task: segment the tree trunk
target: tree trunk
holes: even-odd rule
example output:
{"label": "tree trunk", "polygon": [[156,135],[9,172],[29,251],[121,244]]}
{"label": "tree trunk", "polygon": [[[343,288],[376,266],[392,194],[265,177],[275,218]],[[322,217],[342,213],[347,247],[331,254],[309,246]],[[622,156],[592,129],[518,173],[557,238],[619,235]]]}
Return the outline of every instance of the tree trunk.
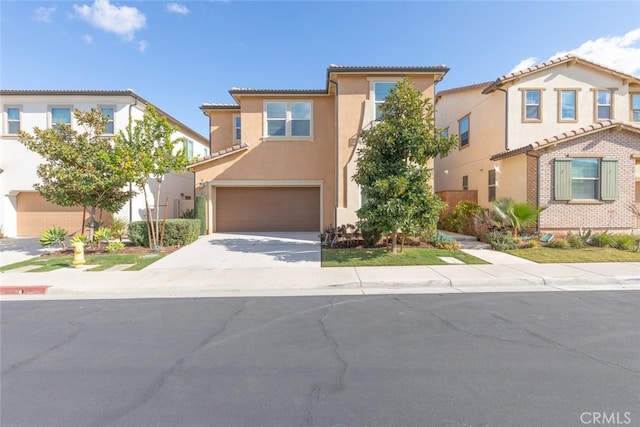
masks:
{"label": "tree trunk", "polygon": [[156,245],[154,239],[153,241],[154,236],[153,227],[153,219],[149,205],[146,191],[146,187],[143,187],[143,191],[145,203],[147,214],[147,222],[148,226],[147,226],[149,246],[152,250]]}
{"label": "tree trunk", "polygon": [[87,208],[88,207],[84,206],[83,207],[82,223],[80,229],[81,230],[81,234],[84,235],[85,230],[86,226],[86,220],[85,222]]}
{"label": "tree trunk", "polygon": [[397,244],[398,232],[399,231],[395,230],[392,235],[392,247],[391,245],[392,254],[397,254]]}
{"label": "tree trunk", "polygon": [[156,244],[157,246],[161,246],[160,237],[159,214],[160,210],[159,208],[160,198],[159,200],[160,194],[162,180],[158,180],[157,182],[158,184],[155,201],[156,216],[155,223],[156,224],[155,231],[155,238]]}

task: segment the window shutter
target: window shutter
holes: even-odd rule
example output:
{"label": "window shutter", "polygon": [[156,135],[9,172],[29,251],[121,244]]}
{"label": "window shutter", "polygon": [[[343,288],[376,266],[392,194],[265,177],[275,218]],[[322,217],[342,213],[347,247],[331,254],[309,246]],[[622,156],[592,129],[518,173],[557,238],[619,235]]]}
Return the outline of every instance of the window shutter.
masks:
{"label": "window shutter", "polygon": [[572,196],[572,190],[571,170],[572,162],[571,158],[556,158],[555,161],[555,179],[554,177],[555,200],[571,200]]}
{"label": "window shutter", "polygon": [[601,183],[601,200],[616,200],[618,197],[618,163],[617,159],[612,159],[602,158],[601,171],[602,176]]}

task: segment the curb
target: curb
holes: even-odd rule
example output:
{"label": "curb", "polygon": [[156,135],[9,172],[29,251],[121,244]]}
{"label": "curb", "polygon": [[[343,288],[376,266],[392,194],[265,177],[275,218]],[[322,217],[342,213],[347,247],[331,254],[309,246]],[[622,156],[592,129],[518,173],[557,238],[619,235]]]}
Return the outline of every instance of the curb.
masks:
{"label": "curb", "polygon": [[51,286],[41,285],[33,285],[29,286],[0,286],[0,295],[11,295],[34,294],[45,294]]}

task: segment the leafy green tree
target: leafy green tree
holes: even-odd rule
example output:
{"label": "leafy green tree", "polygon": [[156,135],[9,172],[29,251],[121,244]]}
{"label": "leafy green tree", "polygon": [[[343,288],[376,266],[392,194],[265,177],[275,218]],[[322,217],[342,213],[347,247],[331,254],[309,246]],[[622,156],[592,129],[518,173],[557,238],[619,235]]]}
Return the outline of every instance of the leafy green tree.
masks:
{"label": "leafy green tree", "polygon": [[[185,172],[188,161],[182,143],[185,139],[181,137],[173,139],[173,135],[178,129],[170,124],[165,117],[159,115],[153,105],[148,105],[142,119],[130,120],[125,130],[118,133],[115,138],[115,144],[116,152],[123,170],[129,182],[135,184],[143,194],[146,205],[150,247],[156,249],[160,247],[159,207],[160,201],[161,186],[166,174],[172,172]],[[154,201],[155,221],[150,207],[147,186],[150,180],[155,180],[157,184]]]}
{"label": "leafy green tree", "polygon": [[[33,128],[33,135],[22,130],[19,134],[19,141],[29,149],[40,155],[45,161],[37,167],[37,174],[41,182],[34,184],[34,188],[48,201],[58,206],[84,206],[85,212],[89,208],[91,213],[90,224],[95,224],[96,209],[100,209],[113,213],[121,209],[124,205],[135,193],[123,189],[128,182],[117,159],[111,140],[102,135],[107,120],[98,109],[93,109],[89,111],[74,110],[74,117],[83,131],[79,131],[67,124],[58,125],[54,128],[47,129]],[[83,222],[81,229],[85,227],[83,214]]]}
{"label": "leafy green tree", "polygon": [[393,89],[380,107],[381,115],[379,122],[361,132],[361,147],[358,151],[357,172],[353,178],[361,186],[364,202],[363,206],[357,211],[359,217],[367,226],[392,235],[392,252],[397,254],[397,238],[400,231],[407,234],[418,234],[425,230],[435,228],[438,217],[446,205],[433,192],[429,182],[433,170],[427,166],[428,160],[440,154],[448,153],[457,143],[456,136],[446,137],[435,127],[435,109],[429,100],[423,98],[410,79],[405,78]]}

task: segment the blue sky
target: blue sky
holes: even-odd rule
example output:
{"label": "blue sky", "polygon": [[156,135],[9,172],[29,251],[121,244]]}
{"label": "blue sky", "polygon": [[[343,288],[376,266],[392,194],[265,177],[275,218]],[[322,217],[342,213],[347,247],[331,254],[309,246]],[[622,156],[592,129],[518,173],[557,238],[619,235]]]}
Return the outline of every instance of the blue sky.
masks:
{"label": "blue sky", "polygon": [[209,122],[197,107],[208,102],[234,102],[227,90],[234,87],[302,89],[324,89],[327,65],[446,65],[451,69],[436,89],[441,90],[492,80],[517,68],[545,61],[557,55],[570,52],[631,74],[640,75],[640,2],[589,1],[585,2],[459,1],[209,1],[154,1],[106,0],[12,1],[0,0],[0,86],[4,89],[131,89],[205,136]]}

